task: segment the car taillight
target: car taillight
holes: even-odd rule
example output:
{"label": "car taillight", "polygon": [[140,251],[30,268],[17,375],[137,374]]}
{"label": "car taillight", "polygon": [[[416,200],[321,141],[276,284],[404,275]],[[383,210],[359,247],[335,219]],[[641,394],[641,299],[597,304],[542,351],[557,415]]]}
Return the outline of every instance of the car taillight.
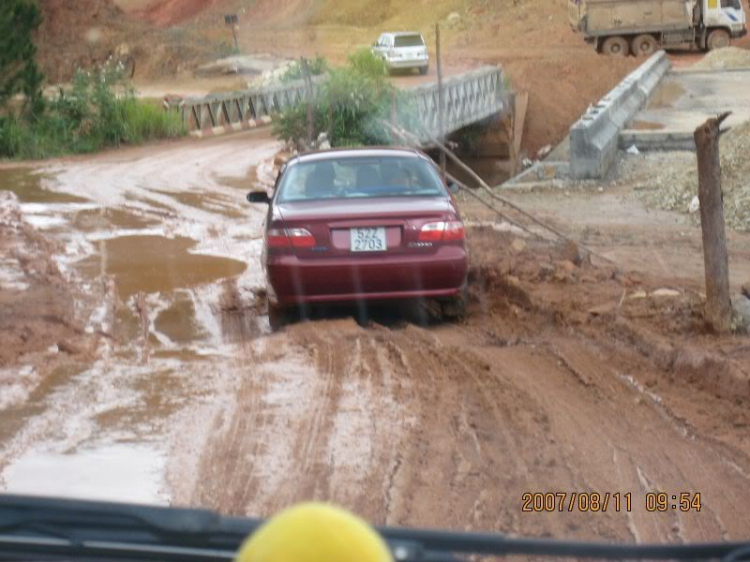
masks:
{"label": "car taillight", "polygon": [[449,241],[464,240],[465,236],[465,229],[462,221],[441,221],[424,224],[420,232],[419,240],[425,242]]}
{"label": "car taillight", "polygon": [[291,245],[291,241],[287,235],[285,229],[269,229],[267,236],[267,244],[269,248],[279,248],[288,247]]}
{"label": "car taillight", "polygon": [[461,240],[465,240],[465,229],[464,224],[460,221],[450,221],[446,223],[443,240],[446,241]]}
{"label": "car taillight", "polygon": [[315,239],[311,233],[305,229],[297,228],[290,229],[287,229],[287,234],[291,241],[293,247],[302,248],[311,248],[315,246]]}
{"label": "car taillight", "polygon": [[267,236],[267,243],[269,248],[286,248],[290,247],[303,248],[310,248],[315,246],[315,239],[311,233],[305,229],[297,228],[292,228],[288,229],[269,229]]}

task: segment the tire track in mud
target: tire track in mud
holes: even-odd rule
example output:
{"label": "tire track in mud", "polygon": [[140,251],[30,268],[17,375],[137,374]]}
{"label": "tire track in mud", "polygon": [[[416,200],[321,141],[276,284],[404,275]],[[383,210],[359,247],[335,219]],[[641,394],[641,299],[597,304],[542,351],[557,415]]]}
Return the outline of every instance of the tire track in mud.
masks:
{"label": "tire track in mud", "polygon": [[[230,513],[268,515],[292,502],[319,498],[347,506],[375,523],[502,531],[524,535],[630,541],[674,542],[741,538],[746,524],[747,479],[730,466],[747,467],[750,463],[739,450],[718,447],[698,434],[686,435],[636,388],[618,378],[618,363],[599,356],[597,345],[574,338],[549,338],[510,346],[488,345],[473,326],[425,329],[409,325],[404,328],[360,327],[348,320],[303,323],[264,339],[265,353],[241,359],[254,373],[244,382],[230,428],[204,451],[205,465],[226,464],[221,494],[211,498],[199,489],[196,503]],[[525,492],[630,492],[633,496],[632,512],[582,513],[577,511],[539,514],[521,512],[521,496]],[[701,492],[705,509],[700,513],[647,513],[644,494],[653,489],[676,494]],[[295,407],[268,399],[291,383],[294,387],[289,397]],[[295,444],[290,447],[267,448],[263,442]],[[199,487],[210,479],[198,477]]]}
{"label": "tire track in mud", "polygon": [[266,351],[256,354],[247,353],[239,360],[246,368],[247,376],[239,392],[235,416],[227,431],[217,436],[205,451],[199,481],[215,482],[216,465],[230,465],[230,473],[243,467],[245,473],[254,475],[245,486],[226,476],[221,481],[222,493],[213,493],[210,486],[197,489],[193,501],[234,513],[270,513],[302,497],[338,500],[342,503],[368,503],[382,510],[384,492],[377,492],[388,487],[373,485],[364,495],[362,485],[371,482],[371,465],[392,467],[399,464],[391,450],[398,450],[397,432],[382,431],[382,426],[395,418],[405,419],[397,403],[389,397],[394,390],[397,395],[407,385],[389,372],[399,369],[390,363],[389,353],[350,321],[328,331],[305,333],[272,336],[261,342]]}

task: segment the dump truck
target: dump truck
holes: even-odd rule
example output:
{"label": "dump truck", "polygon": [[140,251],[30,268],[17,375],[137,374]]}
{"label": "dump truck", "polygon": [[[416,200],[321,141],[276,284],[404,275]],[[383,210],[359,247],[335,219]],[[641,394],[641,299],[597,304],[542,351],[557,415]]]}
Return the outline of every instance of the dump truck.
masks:
{"label": "dump truck", "polygon": [[569,0],[569,20],[574,31],[582,33],[585,40],[603,54],[625,56],[632,54],[638,56],[647,56],[661,48],[670,49],[684,48],[710,50],[728,46],[733,38],[741,37],[747,33],[745,12],[740,0]]}

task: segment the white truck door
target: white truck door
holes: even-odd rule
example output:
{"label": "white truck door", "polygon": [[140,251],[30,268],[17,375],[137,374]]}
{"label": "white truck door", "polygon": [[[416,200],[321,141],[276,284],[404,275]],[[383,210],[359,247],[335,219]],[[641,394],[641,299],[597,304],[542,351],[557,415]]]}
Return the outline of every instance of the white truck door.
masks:
{"label": "white truck door", "polygon": [[731,35],[735,37],[743,35],[746,29],[746,16],[740,0],[704,0],[704,25],[708,28],[724,28],[730,31]]}

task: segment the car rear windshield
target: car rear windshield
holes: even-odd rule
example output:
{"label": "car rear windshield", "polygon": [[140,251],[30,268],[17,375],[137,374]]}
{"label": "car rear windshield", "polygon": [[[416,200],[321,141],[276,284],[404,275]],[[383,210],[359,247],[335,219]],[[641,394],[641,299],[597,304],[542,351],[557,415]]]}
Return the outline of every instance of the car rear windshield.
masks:
{"label": "car rear windshield", "polygon": [[421,35],[403,35],[395,37],[395,47],[418,47],[425,46]]}
{"label": "car rear windshield", "polygon": [[415,196],[448,196],[433,166],[423,159],[412,157],[345,157],[293,164],[284,175],[279,186],[278,202],[287,202],[342,198],[402,197]]}

